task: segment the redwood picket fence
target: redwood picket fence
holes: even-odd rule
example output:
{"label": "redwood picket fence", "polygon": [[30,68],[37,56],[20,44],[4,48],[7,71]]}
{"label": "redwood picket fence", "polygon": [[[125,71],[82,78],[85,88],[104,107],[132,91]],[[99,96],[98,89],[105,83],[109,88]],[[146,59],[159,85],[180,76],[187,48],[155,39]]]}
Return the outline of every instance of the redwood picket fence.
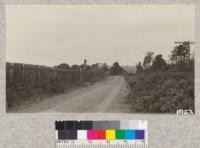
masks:
{"label": "redwood picket fence", "polygon": [[78,82],[85,82],[90,81],[94,78],[96,77],[100,78],[105,76],[105,72],[104,71],[100,69],[90,70],[83,70],[79,69],[75,70],[69,69],[71,70],[62,70],[52,67],[42,66],[38,65],[34,65],[19,63],[14,63],[6,62],[6,83],[9,87],[9,85],[14,85],[18,83],[21,83],[29,85],[29,86],[34,88],[38,88],[43,84],[45,84],[54,78],[59,78],[59,79],[62,83],[71,84]]}

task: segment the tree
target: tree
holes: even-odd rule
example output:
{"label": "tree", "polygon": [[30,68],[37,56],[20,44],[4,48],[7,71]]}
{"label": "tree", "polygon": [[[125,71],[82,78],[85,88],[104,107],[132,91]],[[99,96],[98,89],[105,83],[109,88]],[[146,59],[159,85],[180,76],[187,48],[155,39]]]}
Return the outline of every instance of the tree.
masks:
{"label": "tree", "polygon": [[98,69],[98,64],[96,63],[94,64],[92,64],[91,67],[93,69]]}
{"label": "tree", "polygon": [[123,72],[123,68],[120,66],[118,62],[114,62],[112,67],[111,68],[111,73],[114,75],[118,75],[122,73]]}
{"label": "tree", "polygon": [[152,52],[147,52],[145,58],[144,56],[144,60],[143,64],[144,68],[149,68],[150,67],[152,62],[153,56],[154,53]]}
{"label": "tree", "polygon": [[91,70],[91,66],[90,65],[86,65],[82,64],[79,66],[80,69],[85,70]]}
{"label": "tree", "polygon": [[178,46],[175,46],[171,53],[171,55],[170,60],[176,63],[178,62]]}
{"label": "tree", "polygon": [[153,68],[158,70],[159,69],[165,69],[166,67],[166,61],[161,57],[164,57],[160,54],[158,55],[156,55],[153,61],[153,65],[152,63]]}
{"label": "tree", "polygon": [[91,66],[90,65],[86,65],[85,69],[87,70],[91,70]]}
{"label": "tree", "polygon": [[69,65],[65,63],[61,63],[61,64],[54,67],[62,70],[69,70],[70,68],[70,66]]}
{"label": "tree", "polygon": [[190,58],[190,42],[186,41],[184,43],[183,41],[181,52],[182,50],[181,54],[183,57],[185,62],[189,62]]}
{"label": "tree", "polygon": [[106,63],[104,63],[102,67],[102,68],[105,72],[109,71],[109,70]]}
{"label": "tree", "polygon": [[174,49],[171,53],[171,61],[175,61],[175,63],[177,63],[181,61],[186,63],[189,62],[190,58],[190,46],[188,42],[183,42],[183,43],[179,45],[174,47]]}
{"label": "tree", "polygon": [[75,70],[79,69],[79,66],[77,65],[73,65],[72,64],[71,69]]}

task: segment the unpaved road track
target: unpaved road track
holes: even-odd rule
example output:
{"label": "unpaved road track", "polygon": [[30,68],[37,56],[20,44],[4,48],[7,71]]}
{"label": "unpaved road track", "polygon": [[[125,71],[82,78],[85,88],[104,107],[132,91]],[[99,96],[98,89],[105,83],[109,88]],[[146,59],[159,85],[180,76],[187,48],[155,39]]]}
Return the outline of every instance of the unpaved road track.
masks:
{"label": "unpaved road track", "polygon": [[56,112],[77,113],[97,113],[112,112],[116,112],[120,113],[129,112],[128,108],[128,104],[125,103],[125,98],[128,93],[127,85],[126,82],[122,76],[110,76],[105,79],[101,81],[85,87],[81,87],[77,89],[70,92],[45,99],[38,103],[39,104],[34,104],[28,108],[24,107],[19,110],[19,112]]}

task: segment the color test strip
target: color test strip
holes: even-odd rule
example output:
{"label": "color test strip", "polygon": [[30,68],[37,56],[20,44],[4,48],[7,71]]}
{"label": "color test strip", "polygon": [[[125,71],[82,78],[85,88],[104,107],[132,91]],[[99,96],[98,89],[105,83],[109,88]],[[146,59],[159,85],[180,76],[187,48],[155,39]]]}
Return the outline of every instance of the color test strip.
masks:
{"label": "color test strip", "polygon": [[75,146],[76,148],[89,147],[93,148],[96,145],[101,145],[102,148],[106,148],[111,146],[112,145],[116,146],[120,144],[122,147],[133,148],[137,148],[141,147],[144,148],[148,148],[148,122],[146,121],[141,120],[121,121],[90,121],[86,120],[88,121],[57,121],[55,122],[56,144],[56,148],[72,147]]}
{"label": "color test strip", "polygon": [[145,130],[139,129],[130,129],[132,128],[136,128],[137,126],[133,122],[121,121],[72,121],[56,121],[55,127],[57,131],[58,135],[58,140],[77,140],[75,139],[84,140],[128,140],[141,139],[145,139]]}
{"label": "color test strip", "polygon": [[118,140],[125,139],[123,140],[134,139],[145,139],[145,131],[143,130],[117,130],[109,129],[107,130],[58,130],[58,139],[61,140],[73,140],[77,139],[90,140]]}

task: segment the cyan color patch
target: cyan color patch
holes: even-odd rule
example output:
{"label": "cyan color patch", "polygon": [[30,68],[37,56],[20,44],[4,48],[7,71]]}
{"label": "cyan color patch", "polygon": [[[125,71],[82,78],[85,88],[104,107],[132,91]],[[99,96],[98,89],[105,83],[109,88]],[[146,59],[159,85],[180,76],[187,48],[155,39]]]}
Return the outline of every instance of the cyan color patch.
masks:
{"label": "cyan color patch", "polygon": [[125,130],[125,139],[136,139],[136,131],[134,130]]}

